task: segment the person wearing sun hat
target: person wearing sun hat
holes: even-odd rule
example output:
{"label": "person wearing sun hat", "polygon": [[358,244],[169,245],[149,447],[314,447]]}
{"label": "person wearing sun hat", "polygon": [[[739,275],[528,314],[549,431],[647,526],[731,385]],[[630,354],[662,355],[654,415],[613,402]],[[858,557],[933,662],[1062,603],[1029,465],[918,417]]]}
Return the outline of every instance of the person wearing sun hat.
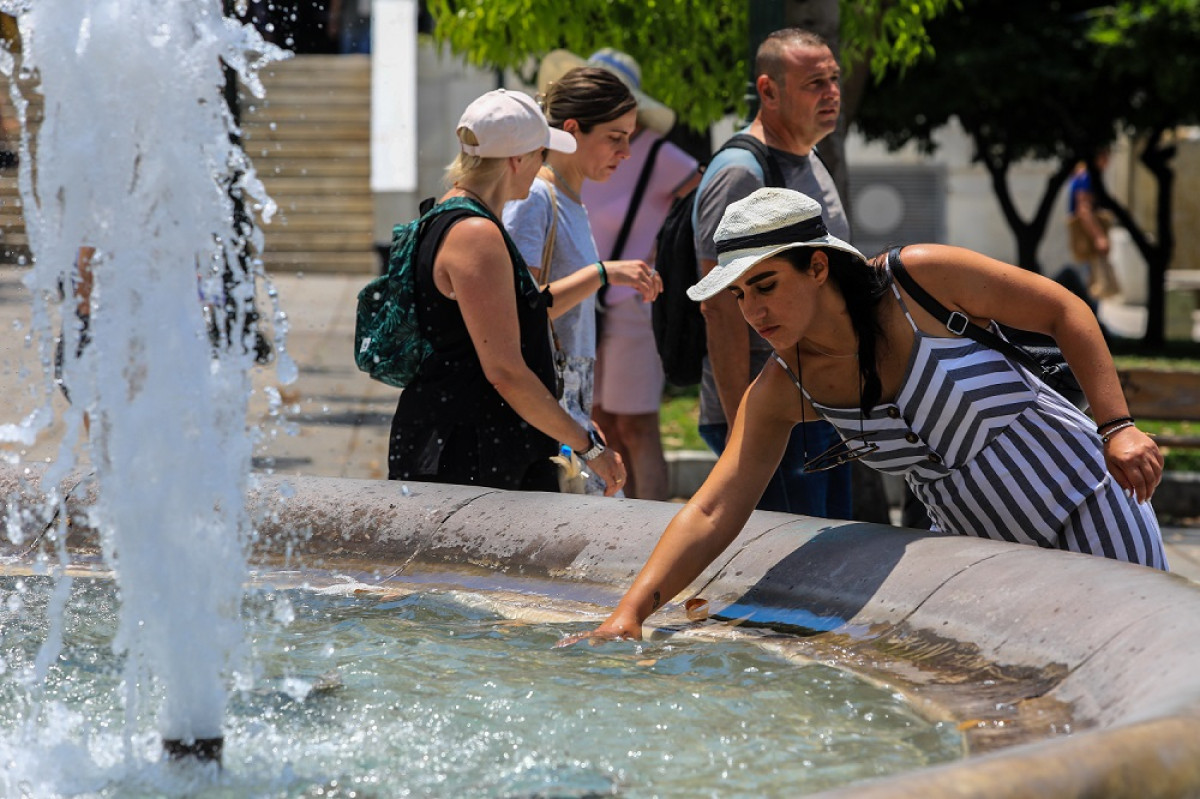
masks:
{"label": "person wearing sun hat", "polygon": [[[604,68],[619,77],[637,100],[637,124],[629,143],[629,157],[607,181],[585,181],[581,193],[599,256],[607,262],[638,257],[653,265],[655,238],[674,200],[690,191],[699,180],[698,161],[664,137],[675,124],[675,112],[642,91],[640,66],[630,55],[611,48],[602,48],[585,60],[565,50],[554,51],[543,60],[539,73],[539,88],[544,92],[568,70],[584,65]],[[635,291],[614,285],[600,294],[592,417],[606,433],[609,445],[621,452],[630,473],[624,494],[633,498],[664,500],[669,494],[668,476],[661,438],[659,412],[665,380],[653,333],[650,304],[642,302]],[[634,204],[639,184],[643,190]]]}
{"label": "person wearing sun hat", "polygon": [[[558,403],[557,378],[547,330],[550,297],[567,309],[579,301],[578,280],[553,281],[546,292],[540,291],[519,251],[498,218],[507,203],[525,197],[548,152],[571,153],[577,148],[574,136],[550,126],[536,102],[523,92],[500,89],[483,94],[466,108],[456,128],[461,152],[445,171],[448,190],[438,202],[449,206],[422,229],[442,236],[431,261],[416,260],[415,286],[422,333],[434,350],[422,363],[415,379],[401,392],[392,424],[389,445],[389,479],[481,485],[512,490],[558,491],[560,443],[575,451],[612,495],[624,481],[625,471],[619,454],[606,448],[594,428],[573,419]],[[449,218],[449,226],[439,230],[437,220]]]}
{"label": "person wearing sun hat", "polygon": [[[819,415],[834,424],[843,440],[833,451],[806,451],[806,468],[815,470],[855,460],[886,473],[902,474],[929,511],[936,531],[1106,557],[1166,570],[1161,537],[1150,499],[1162,475],[1162,457],[1155,443],[1134,425],[1099,325],[1086,302],[1052,280],[966,249],[936,244],[908,245],[870,259],[826,230],[819,203],[799,192],[765,187],[728,207],[716,232],[718,264],[690,293],[696,299],[728,290],[737,300],[746,321],[770,343],[774,355],[748,389],[727,447],[703,485],[671,521],[642,570],[608,619],[587,638],[640,638],[645,618],[685,589],[739,534],[782,456],[791,428]],[[991,327],[994,322],[1053,335],[1081,381],[1100,426],[1017,362],[928,314],[893,275],[898,268],[971,324]]]}
{"label": "person wearing sun hat", "polygon": [[698,302],[710,299],[760,262],[795,247],[832,248],[850,254],[865,262],[866,258],[857,248],[831,234],[823,221],[821,204],[800,192],[779,188],[765,188],[757,191],[747,200],[737,202],[729,206],[714,236],[718,257],[718,264],[687,291],[689,298]]}

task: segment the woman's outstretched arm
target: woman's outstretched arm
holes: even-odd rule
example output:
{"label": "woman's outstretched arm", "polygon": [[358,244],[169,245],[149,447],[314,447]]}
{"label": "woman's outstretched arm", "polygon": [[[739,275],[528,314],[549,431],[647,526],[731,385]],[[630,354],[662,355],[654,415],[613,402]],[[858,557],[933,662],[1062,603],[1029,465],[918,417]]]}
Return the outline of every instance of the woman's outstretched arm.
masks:
{"label": "woman's outstretched arm", "polygon": [[728,445],[701,488],[671,521],[634,582],[609,618],[587,638],[641,638],[642,622],[685,588],[733,542],[744,526],[781,459],[794,421],[793,411],[799,407],[787,393],[797,394],[778,368],[768,367],[743,398]]}

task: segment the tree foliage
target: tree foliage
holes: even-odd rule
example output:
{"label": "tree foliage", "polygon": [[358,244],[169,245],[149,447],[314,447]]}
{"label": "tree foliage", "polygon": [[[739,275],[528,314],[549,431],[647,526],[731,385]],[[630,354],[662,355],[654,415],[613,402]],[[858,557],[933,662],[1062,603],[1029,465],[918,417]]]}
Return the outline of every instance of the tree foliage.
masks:
{"label": "tree foliage", "polygon": [[843,0],[840,4],[840,30],[843,58],[847,64],[855,65],[867,63],[875,80],[881,80],[891,68],[903,72],[924,57],[933,55],[934,49],[926,28],[928,22],[948,12],[962,9],[962,0],[921,0],[917,2],[891,2],[887,0]]}
{"label": "tree foliage", "polygon": [[[632,55],[641,65],[644,90],[677,111],[683,124],[700,131],[730,112],[745,113],[742,91],[748,71],[749,47],[748,1],[738,0],[699,2],[692,0],[579,0],[569,3],[551,0],[429,0],[428,8],[435,21],[434,37],[474,65],[489,68],[514,68],[530,83],[535,76],[537,59],[555,48],[566,48],[584,57],[604,46],[615,47]],[[841,0],[841,48],[845,64],[862,60],[881,76],[889,65],[911,65],[929,47],[923,24],[960,0]]]}
{"label": "tree foliage", "polygon": [[[925,59],[906,71],[893,70],[866,94],[855,121],[864,134],[897,148],[910,141],[929,152],[935,148],[934,132],[956,116],[975,144],[975,157],[989,172],[995,194],[1016,239],[1020,265],[1038,271],[1037,250],[1055,210],[1054,204],[1074,165],[1113,140],[1121,129],[1143,141],[1142,159],[1159,183],[1157,234],[1151,237],[1140,229],[1130,213],[1105,194],[1104,202],[1113,208],[1148,262],[1151,281],[1147,341],[1156,344],[1162,337],[1162,276],[1170,260],[1171,159],[1175,153],[1164,139],[1175,125],[1194,123],[1200,114],[1200,67],[1194,54],[1200,51],[1200,0],[1123,0],[1117,3],[1083,0],[971,0],[964,13],[945,15],[926,26],[935,58]],[[1048,179],[1038,207],[1027,220],[1015,206],[1008,184],[1009,168],[1024,158],[1052,159],[1060,165]]]}

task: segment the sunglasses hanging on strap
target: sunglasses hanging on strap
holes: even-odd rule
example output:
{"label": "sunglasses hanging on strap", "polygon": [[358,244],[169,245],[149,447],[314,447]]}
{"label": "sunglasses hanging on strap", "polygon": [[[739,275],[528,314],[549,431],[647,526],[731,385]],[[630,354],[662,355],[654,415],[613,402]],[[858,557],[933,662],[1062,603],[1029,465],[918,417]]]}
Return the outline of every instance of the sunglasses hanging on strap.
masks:
{"label": "sunglasses hanging on strap", "polygon": [[1088,403],[1084,394],[1058,346],[1048,337],[1012,329],[1013,336],[1035,336],[1045,342],[1017,345],[985,328],[971,324],[963,313],[949,310],[922,288],[903,267],[900,255],[901,247],[893,247],[887,254],[888,266],[895,279],[927,312],[944,324],[949,331],[959,336],[965,336],[1003,354],[1012,361],[1019,363],[1041,378],[1043,382],[1081,410],[1087,411]]}

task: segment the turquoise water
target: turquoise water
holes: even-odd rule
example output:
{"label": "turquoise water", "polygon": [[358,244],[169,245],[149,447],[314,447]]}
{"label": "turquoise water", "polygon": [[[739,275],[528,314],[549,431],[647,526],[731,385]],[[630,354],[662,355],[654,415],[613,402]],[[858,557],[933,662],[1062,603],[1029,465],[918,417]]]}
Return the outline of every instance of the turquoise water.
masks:
{"label": "turquoise water", "polygon": [[479,595],[432,590],[401,596],[323,594],[315,591],[258,589],[246,596],[247,647],[230,691],[223,770],[187,774],[161,761],[152,709],[123,707],[122,678],[137,671],[110,650],[118,602],[108,581],[75,580],[66,616],[63,653],[51,669],[39,710],[23,677],[45,636],[45,579],[2,578],[3,672],[0,676],[0,763],[6,795],[60,796],[465,797],[752,797],[798,795],[962,757],[962,740],[953,725],[927,723],[901,698],[842,671],[817,664],[788,662],[747,641],[684,640],[554,648],[561,638],[593,624],[524,623],[496,614]]}

